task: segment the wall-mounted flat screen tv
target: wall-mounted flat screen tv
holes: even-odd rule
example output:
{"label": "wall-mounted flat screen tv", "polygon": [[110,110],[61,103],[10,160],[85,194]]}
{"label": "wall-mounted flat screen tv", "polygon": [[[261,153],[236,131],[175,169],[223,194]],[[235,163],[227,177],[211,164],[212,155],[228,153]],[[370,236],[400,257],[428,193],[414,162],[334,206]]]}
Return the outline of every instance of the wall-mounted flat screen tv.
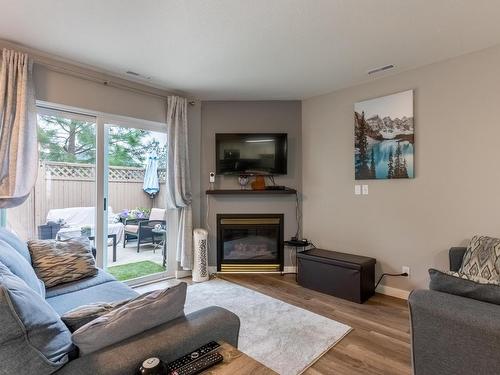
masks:
{"label": "wall-mounted flat screen tv", "polygon": [[238,175],[283,175],[287,173],[287,133],[218,133],[216,136],[216,173],[227,175],[233,174]]}

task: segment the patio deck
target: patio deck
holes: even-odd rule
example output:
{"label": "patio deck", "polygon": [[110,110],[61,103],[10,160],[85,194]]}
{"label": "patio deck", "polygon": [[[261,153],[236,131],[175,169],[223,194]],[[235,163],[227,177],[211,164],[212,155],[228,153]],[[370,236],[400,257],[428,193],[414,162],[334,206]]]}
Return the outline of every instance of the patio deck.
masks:
{"label": "patio deck", "polygon": [[136,250],[137,250],[136,241],[131,241],[133,242],[128,242],[124,248],[122,243],[117,244],[116,258],[116,262],[112,261],[113,249],[112,245],[108,247],[108,252],[107,256],[108,264],[107,262],[108,267],[127,264],[139,262],[144,261],[151,261],[160,265],[163,263],[162,246],[157,246],[156,250],[154,250],[154,245],[150,244],[145,244],[141,245],[139,254]]}

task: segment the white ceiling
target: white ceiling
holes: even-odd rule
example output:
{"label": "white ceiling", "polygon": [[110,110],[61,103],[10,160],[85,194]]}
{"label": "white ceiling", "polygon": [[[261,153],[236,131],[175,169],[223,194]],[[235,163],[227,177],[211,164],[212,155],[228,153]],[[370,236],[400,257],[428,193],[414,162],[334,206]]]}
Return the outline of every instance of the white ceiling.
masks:
{"label": "white ceiling", "polygon": [[0,0],[0,38],[20,43],[69,59],[118,73],[130,70],[152,77],[151,82],[166,88],[182,90],[203,99],[302,99],[370,80],[366,73],[371,68],[393,63],[398,67],[387,75],[491,46],[500,43],[500,0],[31,0]]}

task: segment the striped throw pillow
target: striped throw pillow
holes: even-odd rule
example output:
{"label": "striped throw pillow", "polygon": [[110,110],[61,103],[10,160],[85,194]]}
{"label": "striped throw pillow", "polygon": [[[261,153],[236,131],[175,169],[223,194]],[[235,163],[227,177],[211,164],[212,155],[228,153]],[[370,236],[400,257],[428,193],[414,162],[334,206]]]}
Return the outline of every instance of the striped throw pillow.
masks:
{"label": "striped throw pillow", "polygon": [[91,247],[88,238],[83,237],[81,238],[75,238],[64,241],[48,240],[33,240],[28,242],[28,247],[31,255],[33,268],[38,276],[45,284],[46,289],[60,284],[75,281],[87,277],[96,275],[98,271],[91,251]]}

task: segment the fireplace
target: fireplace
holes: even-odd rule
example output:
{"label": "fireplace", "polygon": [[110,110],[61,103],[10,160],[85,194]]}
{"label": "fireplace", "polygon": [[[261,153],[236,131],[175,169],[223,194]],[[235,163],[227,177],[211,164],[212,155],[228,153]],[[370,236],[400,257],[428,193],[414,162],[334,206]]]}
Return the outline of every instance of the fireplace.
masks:
{"label": "fireplace", "polygon": [[283,233],[283,214],[217,214],[217,266],[218,272],[283,272],[283,263],[284,240]]}

